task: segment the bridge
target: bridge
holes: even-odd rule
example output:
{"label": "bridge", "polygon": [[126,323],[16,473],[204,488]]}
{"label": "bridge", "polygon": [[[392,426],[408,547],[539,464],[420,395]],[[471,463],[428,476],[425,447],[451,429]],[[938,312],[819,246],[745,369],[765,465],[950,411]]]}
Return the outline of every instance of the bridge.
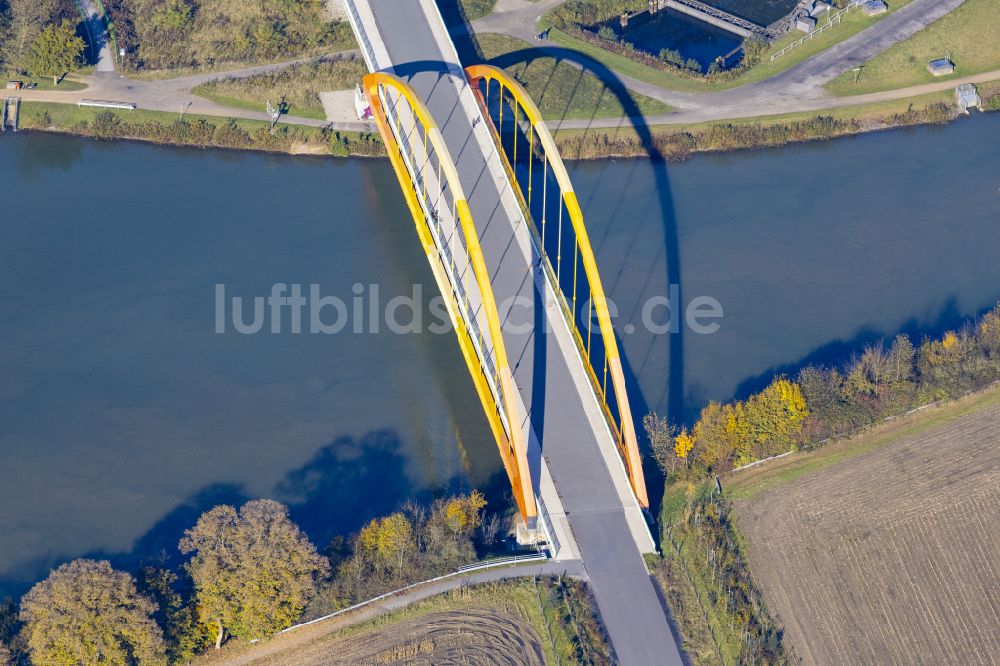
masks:
{"label": "bridge", "polygon": [[657,549],[645,518],[648,501],[619,349],[583,217],[567,171],[539,111],[522,87],[502,70],[483,65],[463,67],[434,0],[344,0],[369,72],[362,85],[429,263],[446,304],[460,347],[498,447],[520,514],[519,539],[546,541],[555,559],[581,560],[620,664],[682,664],[666,613],[642,556]]}

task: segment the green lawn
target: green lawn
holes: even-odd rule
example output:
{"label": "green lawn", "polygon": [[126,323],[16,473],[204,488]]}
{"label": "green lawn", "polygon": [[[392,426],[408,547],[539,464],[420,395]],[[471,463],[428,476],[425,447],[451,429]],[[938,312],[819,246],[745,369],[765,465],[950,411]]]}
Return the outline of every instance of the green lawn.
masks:
{"label": "green lawn", "polygon": [[[885,16],[868,17],[858,10],[853,10],[846,15],[842,22],[786,53],[772,62],[768,56],[802,37],[803,33],[794,31],[775,41],[759,63],[735,79],[716,82],[692,78],[653,68],[575,38],[559,29],[553,28],[549,35],[550,40],[561,46],[582,52],[608,67],[627,76],[668,89],[686,92],[708,92],[724,90],[770,78],[860,32]],[[908,4],[912,0],[889,0],[890,14]]]}
{"label": "green lawn", "polygon": [[[37,90],[45,90],[66,91],[70,92],[83,90],[88,87],[85,83],[69,78],[65,78],[56,85],[53,82],[51,77],[38,77],[8,73],[2,74],[4,85],[8,81],[14,80],[21,81],[25,84],[33,83],[37,84]],[[5,91],[5,94],[16,96],[17,91]]]}
{"label": "green lawn", "polygon": [[[547,119],[581,119],[619,117],[626,115],[622,105],[614,94],[595,76],[584,72],[569,63],[559,62],[550,57],[540,57],[529,62],[506,67],[526,89]],[[484,56],[488,61],[508,52],[531,48],[527,43],[509,36],[493,34],[479,34],[477,39]],[[632,94],[632,99],[644,116],[666,113],[672,110],[669,106],[657,100],[637,94]]]}
{"label": "green lawn", "polygon": [[226,106],[262,111],[269,99],[274,106],[283,100],[290,105],[289,114],[308,118],[325,119],[325,113],[319,96],[319,92],[352,89],[368,71],[361,58],[348,57],[306,64],[298,64],[276,71],[243,78],[225,78],[213,80],[193,88],[195,94]]}
{"label": "green lawn", "polygon": [[[854,82],[855,73],[846,73],[826,85],[829,90],[840,95],[860,94],[911,86],[959,77],[1000,68],[1000,2],[996,0],[968,0],[962,5],[908,39],[889,48],[864,65],[858,83]],[[954,74],[935,78],[926,69],[928,61],[949,56],[956,66]]]}
{"label": "green lawn", "polygon": [[460,0],[461,5],[466,17],[470,21],[475,20],[491,13],[492,12],[497,0]]}

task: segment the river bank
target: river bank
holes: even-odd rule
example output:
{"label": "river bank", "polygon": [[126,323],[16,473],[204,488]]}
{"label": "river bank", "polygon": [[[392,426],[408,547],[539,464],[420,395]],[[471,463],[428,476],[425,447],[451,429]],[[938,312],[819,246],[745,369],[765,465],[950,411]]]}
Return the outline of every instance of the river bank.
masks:
{"label": "river bank", "polygon": [[[948,123],[964,115],[956,108],[952,92],[942,92],[908,99],[856,107],[848,107],[821,112],[803,112],[772,116],[678,125],[657,125],[608,129],[562,130],[556,132],[556,141],[564,158],[578,160],[653,156],[672,162],[682,161],[696,154],[763,148],[850,136],[903,127]],[[980,86],[984,111],[1000,110],[1000,83]]]}
{"label": "river bank", "polygon": [[[557,129],[554,137],[565,158],[577,160],[652,156],[676,163],[697,154],[771,147],[861,134],[902,127],[948,123],[960,116],[949,91],[919,97],[857,107],[840,108],[821,113],[808,112],[680,125],[660,125],[603,129]],[[105,139],[128,139],[160,144],[341,157],[384,157],[384,147],[378,134],[340,131],[327,128],[279,123],[273,134],[265,121],[198,115],[179,116],[172,113],[146,110],[124,111],[102,111],[63,104],[27,101],[22,105],[21,128]],[[979,86],[986,110],[1000,110],[1000,82]]]}
{"label": "river bank", "polygon": [[66,134],[104,139],[125,139],[167,145],[259,151],[299,155],[376,157],[384,155],[384,148],[378,134],[339,131],[328,128],[278,123],[273,132],[269,130],[270,122],[202,115],[180,115],[168,112],[144,110],[121,111],[101,110],[57,103],[28,101],[22,104],[20,123],[22,129]]}

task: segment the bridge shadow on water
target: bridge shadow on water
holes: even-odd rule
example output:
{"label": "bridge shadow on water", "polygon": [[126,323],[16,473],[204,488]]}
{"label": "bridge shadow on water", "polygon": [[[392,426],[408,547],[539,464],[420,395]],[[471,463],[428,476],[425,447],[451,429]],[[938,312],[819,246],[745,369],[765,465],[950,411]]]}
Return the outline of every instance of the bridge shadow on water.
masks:
{"label": "bridge shadow on water", "polygon": [[[485,62],[503,68],[529,64],[540,58],[553,58],[556,64],[566,63],[580,70],[577,87],[587,74],[596,77],[622,108],[643,148],[647,159],[630,160],[629,168],[635,171],[648,169],[656,186],[644,194],[649,200],[637,207],[656,209],[662,224],[663,249],[657,256],[663,265],[640,268],[626,255],[629,273],[644,273],[648,276],[665,275],[665,282],[653,286],[653,292],[666,296],[672,285],[677,285],[677,297],[682,299],[681,260],[676,217],[667,161],[632,94],[613,71],[585,55],[570,49],[547,47],[516,50],[486,61],[471,35],[454,35],[464,62]],[[661,409],[665,405],[667,418],[678,422],[684,417],[685,395],[683,326],[671,335],[650,336],[648,345],[666,348],[668,362],[661,390],[651,399],[645,395],[639,382],[641,367],[634,364],[649,353],[627,354],[623,344],[622,325],[629,320],[638,323],[638,318],[618,317],[616,332],[633,415],[638,435],[648,459],[648,443],[642,428],[642,417],[653,409]],[[635,199],[626,201],[623,191],[616,201],[604,236],[591,238],[607,294],[613,298],[614,285],[625,273],[625,264],[611,265],[602,256],[602,244],[618,230],[626,228],[629,216],[620,213],[637,208]],[[652,512],[656,516],[664,482],[655,465],[645,465]],[[594,192],[577,192],[586,221],[588,204],[596,197]],[[540,95],[532,90],[536,104],[542,105],[548,86],[547,82]],[[596,118],[598,100],[591,119]],[[592,130],[584,129],[584,137]]]}
{"label": "bridge shadow on water", "polygon": [[[682,302],[681,263],[676,217],[667,162],[634,97],[615,72],[592,58],[574,50],[549,46],[516,50],[488,60],[484,56],[457,3],[447,0],[438,3],[446,22],[452,27],[451,34],[463,65],[485,62],[503,68],[529,64],[541,58],[552,58],[556,64],[567,63],[580,72],[573,94],[586,76],[595,76],[623,110],[628,122],[643,147],[647,159],[630,160],[630,169],[650,169],[655,186],[645,193],[649,201],[642,207],[656,209],[662,222],[663,251],[657,255],[663,266],[651,265],[644,271],[648,277],[664,273],[665,281],[653,289],[664,296],[671,294],[670,286],[675,285],[672,301]],[[638,378],[643,366],[634,363],[649,356],[650,350],[630,356],[625,352],[621,337],[621,317],[615,328],[637,434],[648,458],[648,442],[642,427],[643,416],[653,409],[663,410],[671,421],[680,422],[685,416],[684,343],[684,327],[669,335],[650,336],[648,346],[665,348],[668,361],[664,379],[654,399],[645,396]],[[601,244],[629,221],[624,209],[635,210],[635,199],[626,201],[622,192],[611,215],[613,220],[602,238],[591,238],[607,293],[612,296],[610,287],[625,273],[625,265],[608,265],[608,260],[601,261]],[[440,80],[446,75],[464,76],[463,72],[436,61],[415,61],[394,66],[396,73],[407,79],[418,73],[437,72]],[[536,368],[532,394],[532,421],[540,440],[545,423],[537,421],[544,410],[540,408],[545,395],[544,374]],[[663,479],[655,465],[645,465],[652,513],[656,515],[663,488]],[[535,360],[544,359],[544,336],[534,336]],[[593,200],[595,193],[577,193],[586,220],[587,203]],[[543,102],[552,78],[545,83],[541,93],[530,91],[539,105]],[[454,109],[435,119],[443,128]],[[626,255],[629,273],[638,271],[635,263]],[[601,100],[597,99],[590,120],[597,118]],[[584,129],[584,137],[592,131]]]}

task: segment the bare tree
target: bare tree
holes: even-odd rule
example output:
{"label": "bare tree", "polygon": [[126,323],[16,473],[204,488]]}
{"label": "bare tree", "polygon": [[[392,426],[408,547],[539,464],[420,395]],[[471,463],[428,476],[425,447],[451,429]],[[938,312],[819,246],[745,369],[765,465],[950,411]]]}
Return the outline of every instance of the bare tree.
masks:
{"label": "bare tree", "polygon": [[487,547],[492,546],[496,541],[498,535],[503,525],[503,522],[498,513],[492,513],[480,524],[480,531],[482,542]]}
{"label": "bare tree", "polygon": [[677,457],[674,452],[674,439],[678,432],[678,428],[670,423],[667,418],[659,415],[653,410],[643,418],[643,425],[650,443],[654,458],[664,475],[668,475],[673,472],[677,463]]}

